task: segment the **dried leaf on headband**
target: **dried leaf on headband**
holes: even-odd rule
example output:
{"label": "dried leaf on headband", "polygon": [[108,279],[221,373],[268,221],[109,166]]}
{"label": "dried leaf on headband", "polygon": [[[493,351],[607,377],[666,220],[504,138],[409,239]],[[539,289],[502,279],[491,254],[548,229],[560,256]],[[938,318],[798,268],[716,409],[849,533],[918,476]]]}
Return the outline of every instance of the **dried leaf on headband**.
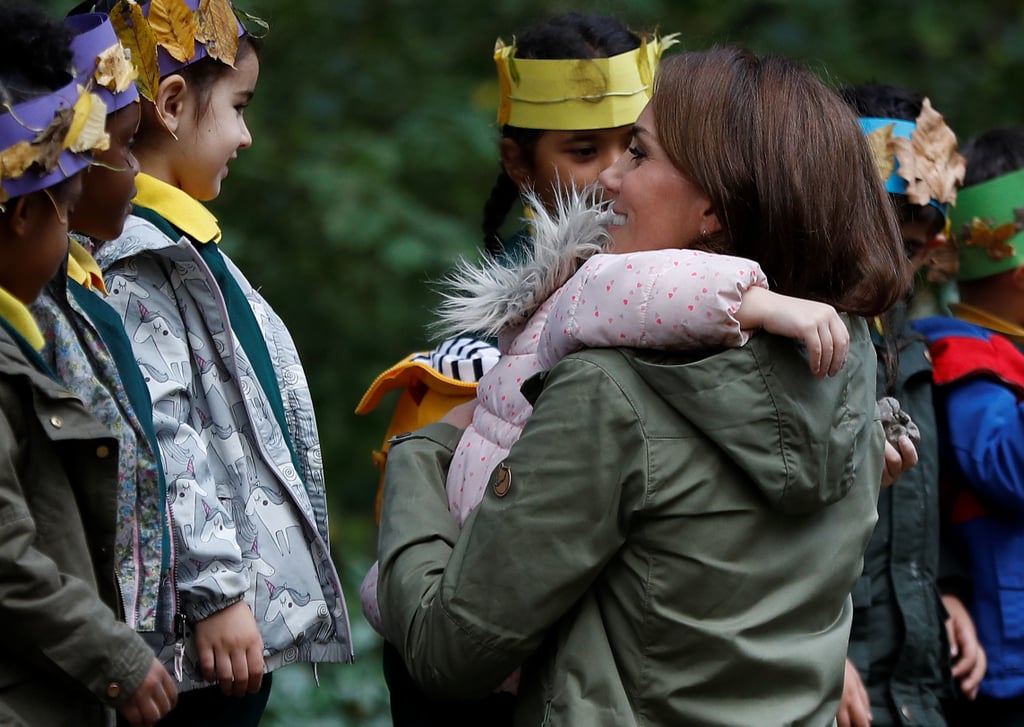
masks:
{"label": "dried leaf on headband", "polygon": [[98,55],[96,68],[94,75],[97,84],[114,93],[120,93],[127,89],[138,74],[129,57],[129,51],[119,43],[117,43]]}
{"label": "dried leaf on headband", "polygon": [[152,0],[148,15],[148,20],[157,42],[161,46],[175,59],[180,62],[187,62],[195,56],[196,24],[195,16],[183,0]]}
{"label": "dried leaf on headband", "polygon": [[139,5],[133,0],[120,0],[110,13],[111,21],[122,44],[128,50],[132,62],[138,74],[136,81],[139,93],[150,101],[154,100],[160,78],[156,38]]}
{"label": "dried leaf on headband", "polygon": [[907,197],[912,204],[927,205],[932,198],[941,203],[955,203],[957,187],[963,182],[966,165],[966,159],[957,152],[957,142],[955,134],[945,123],[942,116],[932,108],[929,99],[925,98],[913,132],[910,139],[898,138],[893,140],[899,165],[897,173],[908,182]]}
{"label": "dried leaf on headband", "polygon": [[37,151],[28,141],[22,140],[4,150],[0,151],[0,179],[19,179],[35,161]]}
{"label": "dried leaf on headband", "polygon": [[238,47],[237,20],[228,0],[201,0],[196,14],[198,31],[196,35],[196,40],[203,42],[209,56],[233,67]]}
{"label": "dried leaf on headband", "polygon": [[969,224],[964,225],[961,235],[967,247],[982,247],[992,260],[1001,260],[1011,256],[1016,252],[1008,243],[1024,226],[1023,210],[1019,208],[1015,211],[1016,221],[994,226],[993,220],[984,220],[974,217]]}
{"label": "dried leaf on headband", "polygon": [[232,8],[236,16],[241,24],[245,29],[247,35],[260,39],[266,37],[270,31],[269,23],[261,18],[258,17],[236,7]]}
{"label": "dried leaf on headband", "polygon": [[74,107],[74,117],[63,146],[73,152],[100,151],[108,149],[110,144],[110,138],[106,131],[107,108],[103,100],[94,94],[82,92]]}
{"label": "dried leaf on headband", "polygon": [[74,120],[75,111],[70,108],[61,108],[56,112],[53,121],[31,141],[36,153],[34,162],[47,174],[53,171],[57,164],[60,156],[64,149],[64,144]]}
{"label": "dried leaf on headband", "polygon": [[894,123],[876,129],[866,136],[882,181],[888,180],[895,167],[895,161],[892,148]]}

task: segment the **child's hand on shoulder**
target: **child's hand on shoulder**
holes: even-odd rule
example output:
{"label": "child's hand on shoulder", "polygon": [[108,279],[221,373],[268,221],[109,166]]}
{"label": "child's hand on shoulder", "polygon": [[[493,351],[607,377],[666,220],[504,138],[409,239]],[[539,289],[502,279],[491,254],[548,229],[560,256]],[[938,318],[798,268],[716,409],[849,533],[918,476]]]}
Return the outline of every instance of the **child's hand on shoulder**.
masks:
{"label": "child's hand on shoulder", "polygon": [[779,294],[760,287],[753,287],[744,292],[736,317],[742,328],[746,330],[760,327],[771,333],[801,340],[806,347],[812,373],[818,378],[836,375],[846,363],[850,343],[849,332],[840,316],[832,305]]}

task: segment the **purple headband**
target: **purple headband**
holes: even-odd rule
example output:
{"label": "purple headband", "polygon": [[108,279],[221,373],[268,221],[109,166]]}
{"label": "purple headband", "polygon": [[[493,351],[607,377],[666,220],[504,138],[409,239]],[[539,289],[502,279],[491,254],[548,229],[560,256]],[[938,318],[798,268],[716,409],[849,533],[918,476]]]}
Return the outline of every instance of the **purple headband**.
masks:
{"label": "purple headband", "polygon": [[[195,52],[192,58],[185,61],[179,61],[170,55],[162,46],[158,46],[158,62],[160,79],[208,56],[207,50],[204,44],[197,40],[195,44]],[[182,0],[189,9],[194,12],[198,10],[201,0]],[[237,37],[243,37],[245,29],[236,17]],[[151,3],[147,3],[142,6],[143,14],[148,18]]]}
{"label": "purple headband", "polygon": [[[74,66],[79,83],[99,96],[107,106],[108,114],[115,112],[138,100],[139,94],[134,82],[128,81],[127,86],[121,83],[122,89],[117,91],[118,80],[110,79],[105,84],[100,82],[97,64],[104,53],[121,53],[121,59],[130,66],[130,61],[124,55],[125,51],[120,42],[112,24],[105,13],[90,13],[69,16],[64,23],[75,35],[71,45]],[[119,49],[111,52],[115,46]]]}
{"label": "purple headband", "polygon": [[[78,81],[74,80],[66,86],[49,94],[25,101],[10,108],[7,113],[0,113],[0,152],[8,151],[20,142],[32,143],[52,124],[60,111],[73,109],[82,94]],[[65,148],[61,150],[55,164],[48,172],[35,163],[19,175],[8,178],[0,170],[0,198],[15,198],[53,186],[71,177],[92,163],[91,153],[76,153]]]}

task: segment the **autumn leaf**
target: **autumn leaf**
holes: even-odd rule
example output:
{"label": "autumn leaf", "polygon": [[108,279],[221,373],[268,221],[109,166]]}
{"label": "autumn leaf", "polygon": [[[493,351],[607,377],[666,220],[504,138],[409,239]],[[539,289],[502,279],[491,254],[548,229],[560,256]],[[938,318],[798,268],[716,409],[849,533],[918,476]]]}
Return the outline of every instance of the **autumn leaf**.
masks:
{"label": "autumn leaf", "polygon": [[[268,22],[258,17],[238,8],[234,6],[233,11],[245,29],[247,34],[256,38],[264,38],[269,34],[270,28]],[[251,26],[256,26],[257,30]]]}
{"label": "autumn leaf", "polygon": [[110,12],[111,21],[121,42],[130,55],[131,60],[138,74],[136,81],[139,93],[145,98],[152,101],[158,88],[160,78],[156,38],[139,5],[133,0],[120,0]]}
{"label": "autumn leaf", "polygon": [[35,161],[36,151],[28,141],[22,140],[0,152],[0,179],[16,179],[21,177],[24,173]]}
{"label": "autumn leaf", "polygon": [[64,149],[64,143],[74,119],[74,109],[65,107],[58,110],[50,124],[33,139],[32,144],[36,151],[35,163],[46,173],[51,173],[58,163],[60,155]]}
{"label": "autumn leaf", "polygon": [[908,182],[907,197],[912,204],[927,205],[932,198],[941,203],[955,203],[957,187],[963,182],[966,165],[966,159],[957,152],[956,136],[945,123],[943,117],[932,108],[928,98],[923,101],[921,113],[916,120],[916,128],[909,139],[896,137],[893,141],[899,163],[898,174]]}
{"label": "autumn leaf", "polygon": [[180,62],[187,62],[195,56],[196,24],[195,16],[183,0],[152,0],[148,15],[148,19],[158,44],[164,48],[172,57]]}
{"label": "autumn leaf", "polygon": [[1018,221],[1010,222],[995,227],[993,220],[984,220],[976,217],[963,227],[962,235],[968,247],[982,247],[992,260],[1001,260],[1011,256],[1015,253],[1014,248],[1007,243],[1020,231]]}
{"label": "autumn leaf", "polygon": [[195,39],[204,43],[209,56],[233,67],[238,47],[237,20],[228,0],[201,0],[196,15],[198,31]]}
{"label": "autumn leaf", "polygon": [[895,167],[895,162],[892,147],[894,123],[876,129],[866,136],[883,183],[889,178]]}
{"label": "autumn leaf", "polygon": [[97,84],[115,93],[120,93],[127,89],[138,74],[129,57],[129,53],[119,42],[99,54],[94,75]]}
{"label": "autumn leaf", "polygon": [[66,138],[64,142],[64,147],[75,153],[90,151],[100,151],[109,149],[110,139],[106,131],[107,108],[102,99],[94,94],[82,92],[73,109],[74,116]]}

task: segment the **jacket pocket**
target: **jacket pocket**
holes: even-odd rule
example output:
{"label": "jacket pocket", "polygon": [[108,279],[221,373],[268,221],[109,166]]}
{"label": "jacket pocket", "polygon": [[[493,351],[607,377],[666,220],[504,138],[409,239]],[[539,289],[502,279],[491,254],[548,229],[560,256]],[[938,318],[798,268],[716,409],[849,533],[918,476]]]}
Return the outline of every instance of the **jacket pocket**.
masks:
{"label": "jacket pocket", "polygon": [[1017,669],[1024,669],[1024,573],[1021,572],[1020,563],[1024,561],[1024,553],[1020,547],[1009,548],[1010,552],[1000,552],[996,559],[996,572],[998,592],[998,602],[1003,640],[1002,659],[1005,665]]}

